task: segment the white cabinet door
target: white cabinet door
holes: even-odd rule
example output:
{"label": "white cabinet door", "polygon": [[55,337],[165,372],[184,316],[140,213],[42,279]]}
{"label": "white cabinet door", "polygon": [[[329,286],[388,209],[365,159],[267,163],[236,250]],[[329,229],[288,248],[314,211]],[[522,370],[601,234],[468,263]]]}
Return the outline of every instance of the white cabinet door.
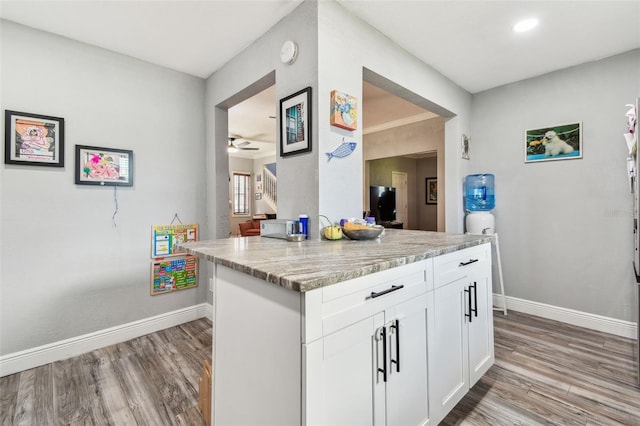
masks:
{"label": "white cabinet door", "polygon": [[358,425],[369,426],[383,421],[384,411],[374,414],[374,398],[384,398],[384,383],[381,378],[378,384],[376,381],[375,360],[376,343],[374,339],[375,331],[384,325],[384,314],[380,313],[364,319],[310,344],[305,346],[305,357],[307,361],[307,391],[316,393],[306,395],[306,425]]}
{"label": "white cabinet door", "polygon": [[389,372],[386,385],[386,424],[394,426],[417,425],[424,425],[428,423],[429,417],[428,409],[427,344],[427,293],[389,309],[385,313],[386,318],[392,318],[391,322],[387,321],[387,328],[390,332],[388,338],[389,359],[388,366]]}
{"label": "white cabinet door", "polygon": [[478,270],[476,275],[473,276],[473,281],[475,285],[474,304],[477,300],[477,305],[470,322],[468,323],[469,349],[469,386],[472,387],[491,366],[494,362],[493,308],[492,301],[492,292],[490,282],[487,271]]}
{"label": "white cabinet door", "polygon": [[430,294],[421,295],[388,308],[384,311],[348,326],[303,347],[307,370],[305,387],[307,391],[305,408],[307,425],[403,425],[428,425],[427,328],[427,298]]}
{"label": "white cabinet door", "polygon": [[468,310],[466,294],[464,291],[468,284],[466,276],[434,290],[434,319],[430,325],[428,353],[429,365],[429,396],[432,421],[436,424],[447,414],[468,391],[468,345],[467,328],[464,315]]}

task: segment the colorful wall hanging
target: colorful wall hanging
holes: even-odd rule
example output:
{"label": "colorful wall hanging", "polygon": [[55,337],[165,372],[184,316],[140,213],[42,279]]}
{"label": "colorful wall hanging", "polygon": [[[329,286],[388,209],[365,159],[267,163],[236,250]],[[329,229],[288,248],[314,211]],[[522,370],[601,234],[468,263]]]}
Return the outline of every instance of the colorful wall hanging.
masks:
{"label": "colorful wall hanging", "polygon": [[[173,291],[198,287],[198,258],[192,255],[187,255],[176,250],[175,246],[181,243],[194,242],[198,240],[198,224],[185,224],[158,225],[152,226],[152,254],[153,260],[151,266],[151,295],[165,294]],[[178,217],[176,213],[174,220]]]}
{"label": "colorful wall hanging", "polygon": [[353,131],[357,129],[357,116],[358,118],[357,102],[356,98],[347,94],[335,90],[331,92],[331,104],[330,125]]}
{"label": "colorful wall hanging", "polygon": [[198,285],[198,278],[197,274],[198,266],[197,257],[190,255],[185,256],[174,257],[167,259],[160,259],[152,262],[151,272],[152,278],[151,295],[164,294],[174,291],[197,287]]}
{"label": "colorful wall hanging", "polygon": [[198,240],[198,224],[180,224],[178,225],[158,225],[152,226],[152,257],[155,258],[180,255],[185,255],[181,252],[176,252],[175,245],[188,242],[194,242]]}

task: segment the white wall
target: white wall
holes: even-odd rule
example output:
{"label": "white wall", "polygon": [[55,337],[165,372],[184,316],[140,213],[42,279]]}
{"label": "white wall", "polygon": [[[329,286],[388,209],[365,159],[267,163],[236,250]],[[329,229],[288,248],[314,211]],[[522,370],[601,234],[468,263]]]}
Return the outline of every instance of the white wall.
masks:
{"label": "white wall", "polygon": [[[65,117],[65,168],[34,167],[1,164],[1,207],[0,354],[7,354],[206,302],[206,285],[202,281],[199,288],[150,297],[150,267],[151,225],[169,223],[176,212],[184,223],[198,222],[205,233],[204,92],[204,80],[148,64],[138,60],[1,20],[1,108]],[[115,227],[111,221],[115,208],[113,188],[74,185],[75,144],[131,149],[134,153],[134,187],[117,189],[118,210]]]}
{"label": "white wall", "polygon": [[[640,49],[623,54],[473,95],[470,172],[496,174],[496,228],[500,238],[505,287],[509,296],[624,320],[633,320],[635,298],[632,293],[635,283],[632,266],[633,250],[632,229],[632,197],[629,192],[626,168],[627,149],[622,136],[624,132],[626,105],[640,95]],[[524,164],[524,129],[532,129],[580,120],[583,125],[583,159]]]}

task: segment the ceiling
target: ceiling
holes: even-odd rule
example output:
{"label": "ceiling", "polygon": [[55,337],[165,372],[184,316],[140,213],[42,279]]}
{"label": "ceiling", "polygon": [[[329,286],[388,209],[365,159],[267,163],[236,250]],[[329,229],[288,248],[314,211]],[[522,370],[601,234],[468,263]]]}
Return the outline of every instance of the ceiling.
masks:
{"label": "ceiling", "polygon": [[[541,1],[433,0],[336,0],[340,5],[376,28],[394,42],[471,93],[476,93],[499,86],[587,62],[600,59],[640,47],[640,0],[622,1],[572,0]],[[166,0],[162,1],[76,0],[0,0],[0,17],[15,22],[104,48],[202,78],[209,76],[257,39],[300,4],[302,0]],[[275,125],[268,115],[275,115],[275,93],[264,93],[253,107],[250,100],[240,116],[247,117],[251,108],[260,108],[260,113],[251,116],[256,118],[233,127],[230,118],[230,132],[257,142],[269,142],[274,145]],[[510,30],[517,20],[533,16],[540,20],[540,25],[530,32],[517,34]],[[247,125],[254,121],[261,123],[256,128]],[[374,124],[365,121],[365,131]]]}

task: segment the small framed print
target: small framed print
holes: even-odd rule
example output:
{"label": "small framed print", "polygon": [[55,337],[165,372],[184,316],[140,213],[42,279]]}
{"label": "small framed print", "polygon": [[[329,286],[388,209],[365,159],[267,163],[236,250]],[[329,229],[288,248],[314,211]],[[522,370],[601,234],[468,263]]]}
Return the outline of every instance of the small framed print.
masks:
{"label": "small framed print", "polygon": [[82,185],[133,186],[133,151],[109,148],[96,147],[90,146],[76,145],[76,152],[75,183]]}
{"label": "small framed print", "polygon": [[426,188],[426,204],[438,204],[437,181],[437,177],[425,178]]}
{"label": "small framed print", "polygon": [[470,158],[470,151],[469,153],[470,145],[470,139],[468,135],[464,134],[462,136],[462,143],[461,147],[462,151],[462,159],[464,159],[469,160]]}
{"label": "small framed print", "polygon": [[308,87],[296,93],[280,100],[280,153],[281,157],[311,151],[311,87]]}
{"label": "small framed print", "polygon": [[37,114],[5,110],[5,164],[12,164],[57,167],[64,167],[64,118],[55,117]]}

